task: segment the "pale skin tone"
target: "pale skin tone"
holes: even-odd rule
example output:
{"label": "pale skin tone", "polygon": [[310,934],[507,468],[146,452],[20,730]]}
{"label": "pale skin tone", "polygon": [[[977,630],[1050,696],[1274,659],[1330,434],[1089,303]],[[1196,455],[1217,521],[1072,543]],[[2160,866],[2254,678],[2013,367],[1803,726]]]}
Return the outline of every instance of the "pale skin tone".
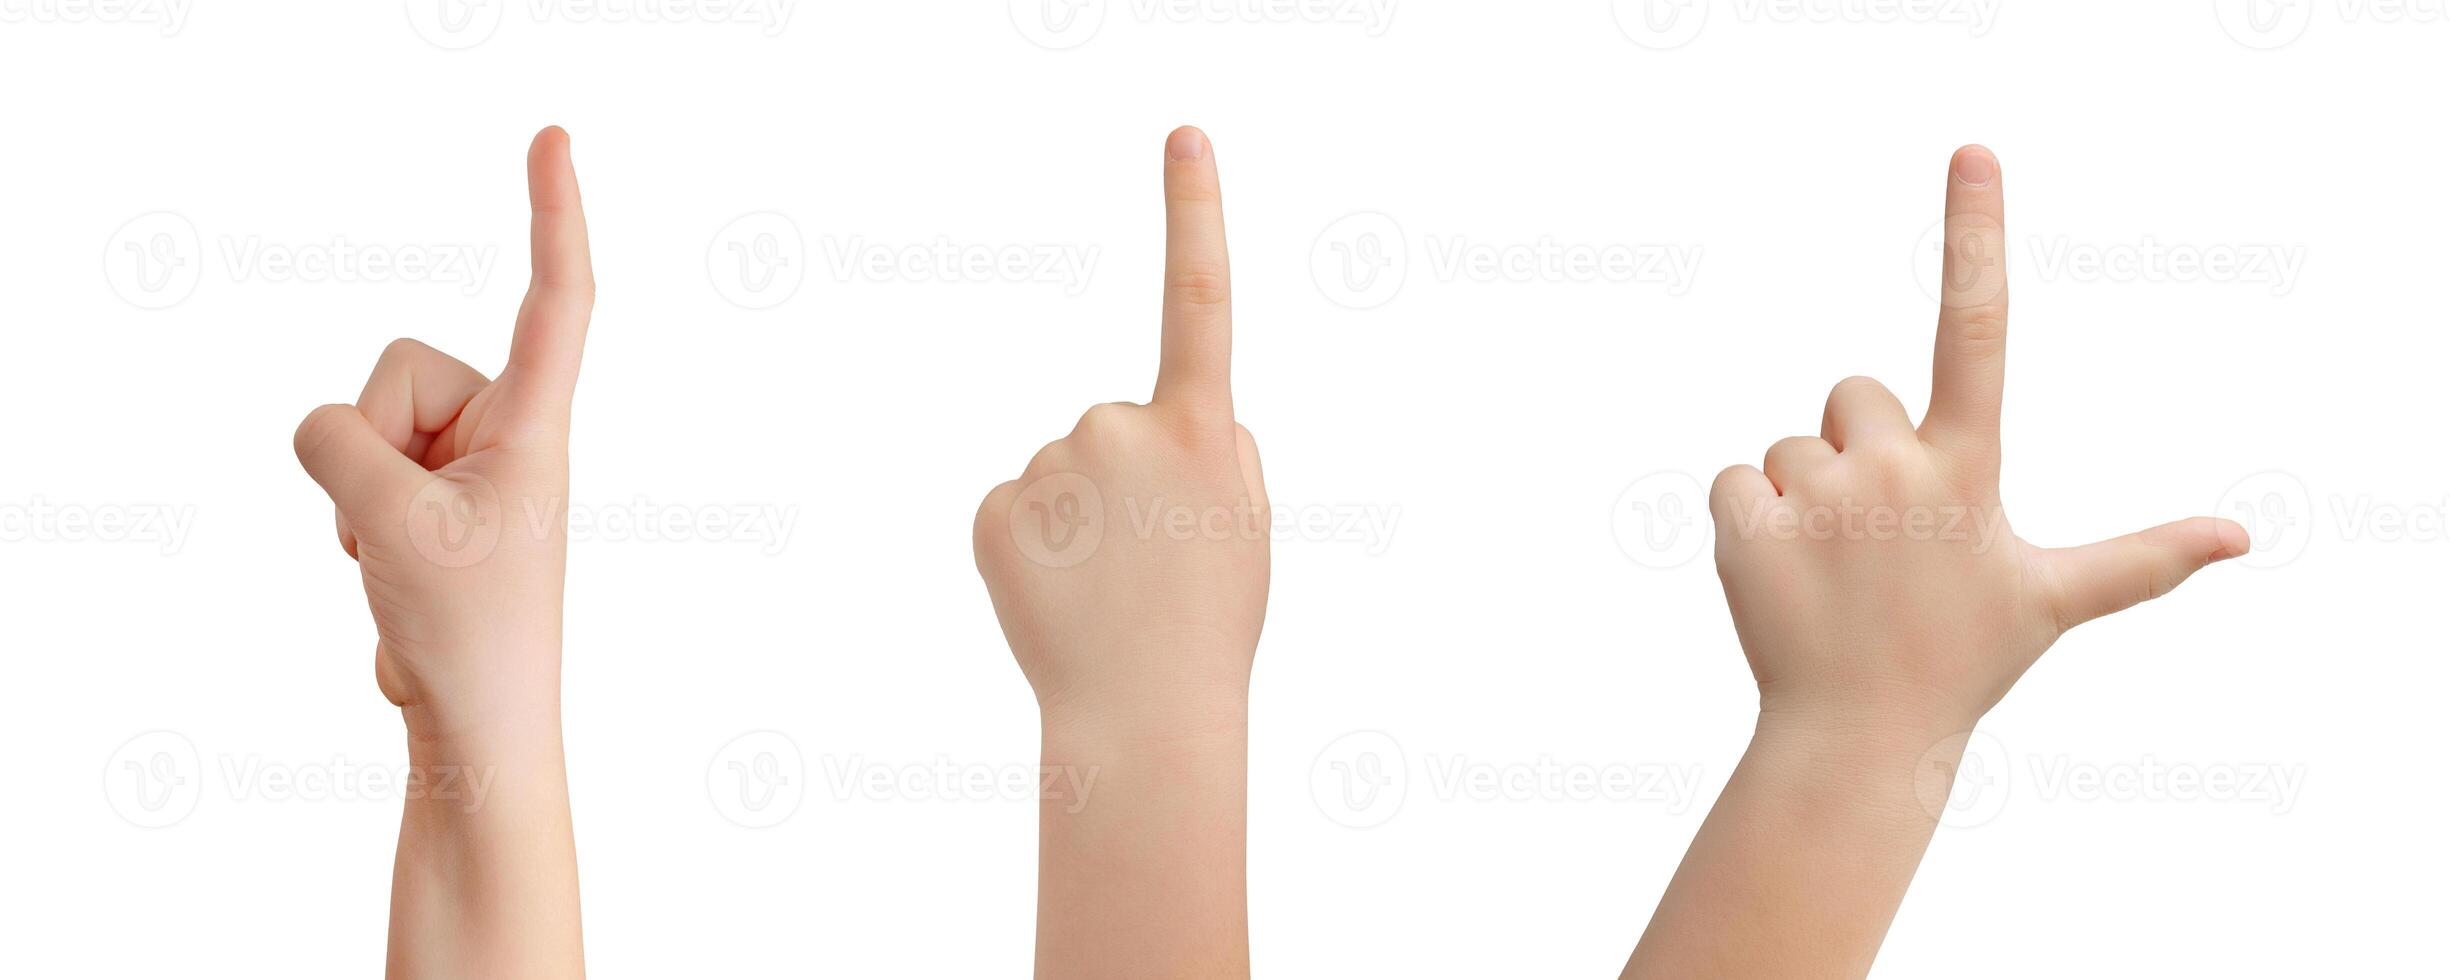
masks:
{"label": "pale skin tone", "polygon": [[1018,479],[990,491],[974,522],[974,553],[1007,639],[1041,706],[1044,764],[1070,774],[1041,805],[1037,976],[1051,978],[1244,977],[1249,974],[1245,890],[1245,783],[1248,679],[1264,615],[1269,576],[1267,507],[1255,442],[1234,419],[1230,387],[1231,311],[1222,205],[1214,154],[1204,134],[1186,127],[1168,137],[1164,162],[1167,238],[1160,368],[1149,404],[1109,403],[1091,408],[1071,434],[1041,449]]}
{"label": "pale skin tone", "polygon": [[405,805],[393,889],[387,975],[400,978],[575,977],[583,975],[578,885],[561,738],[559,688],[571,403],[595,293],[585,226],[566,133],[553,127],[538,134],[529,152],[532,276],[502,373],[492,378],[416,341],[398,340],[383,352],[356,403],[323,406],[308,416],[295,435],[298,458],[336,504],[341,547],[358,564],[378,636],[374,672],[383,695],[403,712],[412,768],[425,782]]}
{"label": "pale skin tone", "polygon": [[2056,640],[2074,626],[2165,594],[2196,570],[2247,551],[2246,532],[2230,521],[2199,517],[2078,548],[2036,548],[2007,531],[1998,488],[2008,309],[2001,171],[1989,150],[1967,146],[1952,159],[1948,180],[1944,282],[1930,405],[1918,429],[1896,397],[1868,378],[1841,381],[1829,398],[1819,437],[1783,439],[1769,450],[1763,466],[1726,469],[1711,489],[1718,565],[1738,634],[1761,691],[1756,736],[1680,866],[1622,975],[1629,977],[1853,978],[1866,975],[1929,842],[1967,734]]}

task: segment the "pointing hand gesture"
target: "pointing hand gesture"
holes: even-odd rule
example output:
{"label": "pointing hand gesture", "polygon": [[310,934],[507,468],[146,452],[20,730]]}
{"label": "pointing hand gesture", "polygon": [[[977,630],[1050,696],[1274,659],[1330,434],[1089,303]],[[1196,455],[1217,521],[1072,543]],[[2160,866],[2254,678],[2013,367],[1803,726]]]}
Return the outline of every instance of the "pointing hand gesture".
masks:
{"label": "pointing hand gesture", "polygon": [[1005,635],[1040,704],[1048,795],[1042,799],[1037,975],[1071,977],[1246,977],[1248,973],[1244,872],[1247,688],[1269,583],[1269,513],[1254,441],[1234,419],[1229,377],[1232,321],[1222,203],[1213,151],[1203,133],[1186,127],[1168,138],[1164,168],[1167,238],[1161,358],[1154,396],[1148,404],[1108,403],[1089,408],[1071,434],[1040,449],[1019,478],[990,492],[974,520],[974,553]]}
{"label": "pointing hand gesture", "polygon": [[1043,704],[1132,703],[1148,696],[1244,691],[1263,616],[1268,580],[1268,513],[1255,442],[1234,420],[1230,380],[1232,317],[1222,202],[1215,162],[1204,134],[1185,127],[1169,139],[1165,172],[1167,246],[1161,355],[1154,395],[1149,404],[1108,403],[1091,406],[1070,434],[1040,449],[1018,479],[994,488],[976,515],[973,549],[1011,647]]}
{"label": "pointing hand gesture", "polygon": [[355,405],[326,405],[310,413],[295,435],[296,454],[337,506],[341,545],[359,564],[378,633],[377,678],[385,697],[402,706],[417,737],[448,737],[473,729],[524,727],[557,706],[567,487],[567,448],[571,406],[594,296],[586,229],[566,133],[553,127],[538,134],[529,152],[532,280],[517,317],[508,363],[495,379],[414,340],[395,340],[382,354]]}
{"label": "pointing hand gesture", "polygon": [[2167,593],[2203,566],[2247,551],[2244,529],[2228,521],[2200,517],[2081,547],[2053,549],[2030,546],[2009,529],[1999,497],[2000,427],[2008,319],[2003,199],[1998,161],[1982,147],[1957,152],[1948,182],[1943,293],[1930,406],[1919,429],[1887,388],[1862,377],[1840,382],[1829,396],[1819,435],[1788,438],[1770,447],[1763,466],[1724,470],[1711,490],[1721,576],[1740,640],[1760,688],[1760,714],[1753,740],[1680,866],[1623,974],[1629,978],[1704,976],[1865,976],[1936,827],[1971,729],[2058,637],[2076,625]]}
{"label": "pointing hand gesture", "polygon": [[1761,470],[1744,465],[1723,471],[1711,492],[1721,574],[1742,642],[1762,689],[1764,710],[1887,720],[1908,713],[1950,732],[1968,729],[2061,634],[2079,624],[2166,594],[2200,567],[2246,552],[2246,533],[2233,522],[2199,517],[2082,547],[2041,549],[2013,536],[1997,491],[2008,316],[2003,199],[1998,161],[1983,147],[1967,147],[1955,155],[1948,187],[1942,298],[1930,407],[1919,429],[1889,390],[1866,377],[1840,381],[1828,399],[1819,435],[1788,438],[1771,446]]}

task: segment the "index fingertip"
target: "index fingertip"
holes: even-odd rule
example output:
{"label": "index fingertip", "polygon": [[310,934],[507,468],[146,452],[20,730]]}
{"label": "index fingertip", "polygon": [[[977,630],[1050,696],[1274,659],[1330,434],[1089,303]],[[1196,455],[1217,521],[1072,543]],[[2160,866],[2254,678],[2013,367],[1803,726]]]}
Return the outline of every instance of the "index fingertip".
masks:
{"label": "index fingertip", "polygon": [[1951,175],[1959,182],[1971,187],[1986,187],[1998,178],[2000,168],[1999,161],[1994,153],[1986,147],[1979,144],[1969,144],[1958,149],[1951,159]]}
{"label": "index fingertip", "polygon": [[1195,162],[1206,156],[1210,145],[1207,135],[1196,126],[1184,125],[1172,131],[1166,140],[1166,155],[1170,162]]}

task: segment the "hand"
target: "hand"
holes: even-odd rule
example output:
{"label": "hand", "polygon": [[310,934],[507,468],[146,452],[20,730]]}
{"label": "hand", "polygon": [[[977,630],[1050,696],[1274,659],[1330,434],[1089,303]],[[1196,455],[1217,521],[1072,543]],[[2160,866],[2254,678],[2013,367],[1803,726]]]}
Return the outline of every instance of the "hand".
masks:
{"label": "hand", "polygon": [[1986,148],[1968,146],[1954,157],[1947,199],[1943,292],[1930,407],[1918,431],[1895,396],[1874,380],[1851,377],[1829,396],[1819,437],[1794,437],[1773,444],[1761,469],[1738,465],[1721,473],[1711,492],[1720,572],[1740,639],[1760,686],[1764,721],[1790,717],[1844,725],[1906,721],[1938,734],[1962,732],[1994,705],[2054,641],[2073,626],[2166,594],[2197,569],[2248,550],[2247,534],[2234,522],[2200,517],[2078,548],[2046,549],[2027,544],[2009,529],[1999,497],[2000,431],[2008,304],[1999,163]]}
{"label": "hand", "polygon": [[1254,442],[1233,418],[1229,381],[1231,311],[1221,199],[1210,143],[1197,129],[1173,132],[1166,145],[1167,263],[1160,372],[1150,405],[1096,405],[1067,437],[1040,450],[1020,479],[994,488],[974,520],[974,553],[1008,640],[1042,707],[1042,761],[1059,792],[1041,799],[1037,975],[1044,977],[1247,977],[1248,971],[1245,859],[1248,679],[1267,599],[1270,521]]}
{"label": "hand", "polygon": [[2007,527],[1997,488],[2007,309],[2004,224],[1998,162],[1985,148],[1967,146],[1952,161],[1947,200],[1944,282],[1931,405],[1918,431],[1895,396],[1868,378],[1842,381],[1829,397],[1820,436],[1784,439],[1769,450],[1762,470],[1742,465],[1722,472],[1711,491],[1721,574],[1738,634],[1760,688],[1760,717],[1750,745],[1688,851],[1623,973],[1626,978],[1865,976],[1927,848],[1970,729],[2062,633],[2076,625],[2166,593],[2203,565],[2246,552],[2246,535],[2233,522],[2198,518],[2079,548],[2045,549],[2026,544]]}
{"label": "hand", "polygon": [[532,281],[518,316],[508,364],[495,380],[413,339],[395,341],[383,352],[355,405],[326,405],[309,414],[295,435],[296,454],[337,506],[340,544],[358,563],[377,631],[376,677],[384,696],[403,709],[414,740],[427,741],[557,717],[571,402],[595,293],[585,225],[566,133],[551,127],[537,135],[528,158],[532,219]]}
{"label": "hand", "polygon": [[1108,403],[1089,408],[1069,435],[1040,449],[1020,477],[989,492],[974,521],[974,554],[1009,643],[1044,709],[1131,712],[1152,718],[1178,717],[1185,698],[1202,705],[1231,703],[1238,712],[1264,616],[1268,584],[1270,519],[1255,442],[1233,417],[1229,375],[1232,330],[1226,242],[1216,166],[1203,133],[1186,127],[1169,138],[1165,174],[1168,228],[1161,365],[1150,404]]}

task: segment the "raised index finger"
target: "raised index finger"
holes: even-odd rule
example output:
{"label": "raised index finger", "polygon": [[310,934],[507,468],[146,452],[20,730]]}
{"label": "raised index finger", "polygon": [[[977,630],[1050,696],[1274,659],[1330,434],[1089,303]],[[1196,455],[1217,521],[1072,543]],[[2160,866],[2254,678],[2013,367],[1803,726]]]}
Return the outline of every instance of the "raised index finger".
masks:
{"label": "raised index finger", "polygon": [[1168,221],[1161,366],[1153,403],[1212,421],[1230,423],[1231,304],[1228,260],[1219,180],[1209,139],[1197,128],[1184,127],[1173,132],[1166,143],[1165,188]]}
{"label": "raised index finger", "polygon": [[531,283],[520,310],[505,376],[524,394],[566,411],[577,379],[594,296],[594,284],[586,227],[567,133],[558,127],[548,127],[535,137],[528,156],[528,176],[531,204]]}
{"label": "raised index finger", "polygon": [[1950,451],[1979,460],[1996,460],[2004,382],[2008,308],[2006,249],[2001,169],[1993,153],[1978,145],[1961,148],[1952,160],[1947,197],[1940,317],[1936,343],[1931,404],[1922,426],[1924,437]]}

